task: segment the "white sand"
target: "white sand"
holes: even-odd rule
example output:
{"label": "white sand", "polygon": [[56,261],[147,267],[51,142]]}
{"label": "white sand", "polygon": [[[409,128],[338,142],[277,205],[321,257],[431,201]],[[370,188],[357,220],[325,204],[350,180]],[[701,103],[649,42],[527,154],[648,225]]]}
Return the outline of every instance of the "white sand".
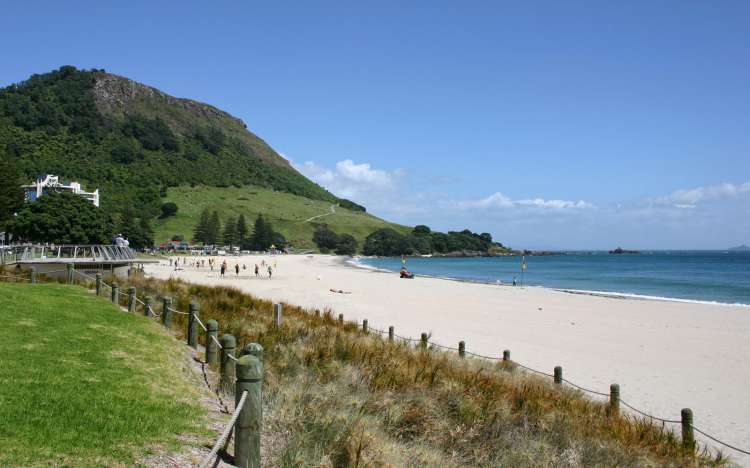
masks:
{"label": "white sand", "polygon": [[[231,285],[263,298],[314,308],[329,308],[351,320],[367,319],[372,327],[384,329],[393,324],[397,334],[418,338],[421,332],[431,332],[433,341],[456,347],[459,340],[465,340],[467,350],[500,357],[503,349],[511,349],[512,359],[525,365],[550,373],[556,365],[562,366],[565,378],[582,386],[606,393],[611,383],[619,383],[623,400],[649,413],[668,419],[679,420],[681,407],[693,408],[695,426],[742,448],[750,448],[750,308],[746,307],[615,298],[573,294],[540,288],[513,288],[428,278],[401,280],[396,273],[375,272],[344,265],[341,257],[317,256],[243,257],[238,260],[249,267],[236,278],[233,267],[238,258],[227,257],[231,267],[225,279],[218,278],[218,272],[198,271],[190,267],[174,273],[168,266],[147,265],[145,270],[153,276],[163,278],[174,276],[196,283]],[[255,279],[251,268],[262,260],[279,263],[273,278]],[[725,449],[737,462],[750,466],[750,458]],[[333,294],[329,288],[346,290],[352,294]]]}

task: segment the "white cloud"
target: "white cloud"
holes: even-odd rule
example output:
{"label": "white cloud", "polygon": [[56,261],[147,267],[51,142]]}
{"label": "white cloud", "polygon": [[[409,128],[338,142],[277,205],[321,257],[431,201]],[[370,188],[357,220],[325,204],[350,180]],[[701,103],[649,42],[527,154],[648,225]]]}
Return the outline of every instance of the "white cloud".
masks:
{"label": "white cloud", "polygon": [[[295,166],[299,171],[337,195],[365,205],[369,211],[388,220],[409,224],[426,224],[443,231],[467,228],[477,231],[486,231],[505,243],[518,247],[528,245],[552,245],[570,248],[609,248],[618,244],[655,248],[717,247],[747,242],[748,217],[744,215],[750,207],[750,182],[698,186],[658,196],[601,204],[594,201],[529,196],[515,198],[499,191],[483,197],[471,198],[457,198],[451,187],[464,186],[465,182],[451,180],[449,186],[434,177],[422,180],[419,175],[409,178],[401,169],[390,170],[374,167],[368,163],[345,159],[327,168],[310,161]],[[721,237],[716,235],[716,226],[724,226]]]}
{"label": "white cloud", "polygon": [[707,202],[735,198],[746,193],[750,195],[750,181],[742,184],[723,183],[718,185],[704,186],[694,188],[675,191],[669,195],[655,198],[651,200],[654,204],[661,205],[669,205],[681,208],[694,208],[697,204]]}
{"label": "white cloud", "polygon": [[460,208],[466,209],[511,208],[529,208],[546,209],[559,211],[568,210],[582,210],[595,208],[594,204],[581,200],[577,201],[573,201],[554,199],[547,200],[543,198],[524,199],[514,200],[499,192],[497,192],[489,196],[478,200],[460,201],[455,204]]}
{"label": "white cloud", "polygon": [[366,205],[374,203],[377,205],[382,203],[388,196],[396,191],[399,179],[405,176],[405,172],[400,169],[389,171],[374,168],[368,163],[356,163],[349,158],[336,163],[334,168],[330,169],[319,165],[309,160],[301,165],[292,162],[293,166],[307,177],[326,188],[339,197],[347,198]]}
{"label": "white cloud", "polygon": [[390,188],[393,184],[395,179],[399,175],[395,172],[392,174],[382,170],[372,168],[370,164],[366,163],[356,164],[350,159],[339,161],[336,165],[336,172],[338,176],[351,182],[362,183],[383,188]]}
{"label": "white cloud", "polygon": [[495,207],[508,208],[513,206],[513,201],[509,198],[499,192],[497,192],[487,197],[478,200],[462,201],[457,203],[458,206],[464,208],[491,208]]}
{"label": "white cloud", "polygon": [[554,199],[552,200],[547,200],[539,198],[528,200],[520,200],[515,203],[519,205],[532,206],[544,208],[550,208],[563,210],[566,209],[589,209],[594,208],[593,204],[580,200],[576,202],[572,201]]}

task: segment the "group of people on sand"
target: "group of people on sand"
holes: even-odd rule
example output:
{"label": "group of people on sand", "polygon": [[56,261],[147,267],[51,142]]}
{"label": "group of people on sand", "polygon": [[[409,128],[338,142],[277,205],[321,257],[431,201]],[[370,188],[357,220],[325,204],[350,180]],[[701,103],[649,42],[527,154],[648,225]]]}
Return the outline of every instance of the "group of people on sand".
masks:
{"label": "group of people on sand", "polygon": [[[265,260],[263,260],[260,265],[265,268],[265,269],[268,274],[268,278],[271,279],[273,275],[274,269],[276,262],[274,262],[273,268],[270,262],[267,266]],[[220,266],[220,277],[225,277],[229,267],[225,259]],[[239,263],[234,264],[235,276],[239,276],[241,270],[247,270],[247,265],[243,263],[241,267]],[[261,278],[261,267],[256,263],[254,266],[254,271],[256,278]]]}
{"label": "group of people on sand", "polygon": [[[174,267],[175,271],[180,270],[179,266],[188,267],[194,267],[197,269],[208,267],[212,272],[217,266],[220,273],[220,277],[225,277],[230,270],[230,266],[225,258],[220,264],[217,259],[212,258],[204,259],[193,259],[185,257],[182,258],[178,257],[173,259],[169,258],[169,265]],[[263,271],[267,272],[269,280],[272,278],[274,271],[277,267],[277,263],[275,260],[272,265],[264,260],[262,260],[260,266],[256,263],[254,266],[254,271],[256,278],[260,278]],[[237,262],[234,266],[235,275],[239,276],[241,271],[245,271],[248,269],[247,264]]]}

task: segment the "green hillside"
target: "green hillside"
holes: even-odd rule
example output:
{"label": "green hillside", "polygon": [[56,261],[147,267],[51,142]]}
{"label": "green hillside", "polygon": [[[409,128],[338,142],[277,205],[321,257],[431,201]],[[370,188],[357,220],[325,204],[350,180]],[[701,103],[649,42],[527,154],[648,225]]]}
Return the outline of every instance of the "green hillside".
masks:
{"label": "green hillside", "polygon": [[[331,203],[302,197],[255,186],[221,188],[202,186],[194,187],[182,186],[169,189],[165,201],[172,201],[178,205],[178,215],[164,219],[157,220],[154,226],[156,243],[162,243],[178,233],[190,240],[195,225],[198,221],[201,211],[207,207],[218,212],[223,220],[230,216],[244,214],[250,223],[260,214],[270,221],[275,229],[283,234],[296,248],[315,248],[311,240],[317,223],[324,223],[338,233],[348,233],[354,236],[361,247],[366,236],[377,229],[389,227],[403,233],[411,232],[411,228],[390,223],[366,213],[338,207],[331,213]],[[309,222],[305,221],[317,215],[324,215]]]}
{"label": "green hillside", "polygon": [[56,174],[64,179],[81,181],[86,189],[100,188],[102,208],[117,221],[124,217],[150,219],[158,215],[162,198],[169,188],[186,184],[225,187],[252,184],[317,200],[363,210],[361,206],[335,196],[299,173],[264,141],[249,131],[241,120],[212,106],[187,99],[172,97],[154,88],[99,70],[79,70],[71,66],[66,66],[52,72],[33,76],[23,82],[0,89],[0,157],[13,160],[29,181],[42,173]]}

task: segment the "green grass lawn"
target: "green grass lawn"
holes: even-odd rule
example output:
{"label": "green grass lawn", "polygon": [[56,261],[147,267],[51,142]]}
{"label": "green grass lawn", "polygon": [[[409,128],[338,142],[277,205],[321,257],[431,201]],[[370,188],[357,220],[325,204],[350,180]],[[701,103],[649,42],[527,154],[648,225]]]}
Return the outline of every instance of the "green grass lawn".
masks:
{"label": "green grass lawn", "polygon": [[0,283],[0,354],[3,358],[0,369],[0,466],[41,465],[107,465],[130,464],[149,451],[161,447],[176,447],[178,434],[206,434],[203,411],[195,402],[199,392],[189,382],[178,342],[162,330],[160,324],[144,317],[124,313],[105,300],[87,293],[80,287],[51,284],[28,285]]}
{"label": "green grass lawn", "polygon": [[[260,214],[270,220],[275,230],[280,232],[297,248],[314,248],[312,241],[315,225],[304,221],[314,216],[330,213],[331,203],[313,200],[291,194],[253,186],[221,188],[200,186],[194,187],[183,186],[169,189],[167,197],[163,201],[171,201],[177,204],[178,212],[176,216],[158,220],[154,226],[156,243],[162,243],[176,234],[184,235],[186,239],[190,239],[195,225],[198,221],[200,214],[205,207],[218,211],[223,221],[229,217],[244,214],[251,229],[256,216]],[[348,210],[338,207],[335,214],[316,219],[315,222],[328,224],[331,229],[340,234],[347,233],[352,235],[358,240],[360,249],[366,236],[379,228],[390,227],[402,232],[410,232],[411,228],[387,222],[370,214]]]}

